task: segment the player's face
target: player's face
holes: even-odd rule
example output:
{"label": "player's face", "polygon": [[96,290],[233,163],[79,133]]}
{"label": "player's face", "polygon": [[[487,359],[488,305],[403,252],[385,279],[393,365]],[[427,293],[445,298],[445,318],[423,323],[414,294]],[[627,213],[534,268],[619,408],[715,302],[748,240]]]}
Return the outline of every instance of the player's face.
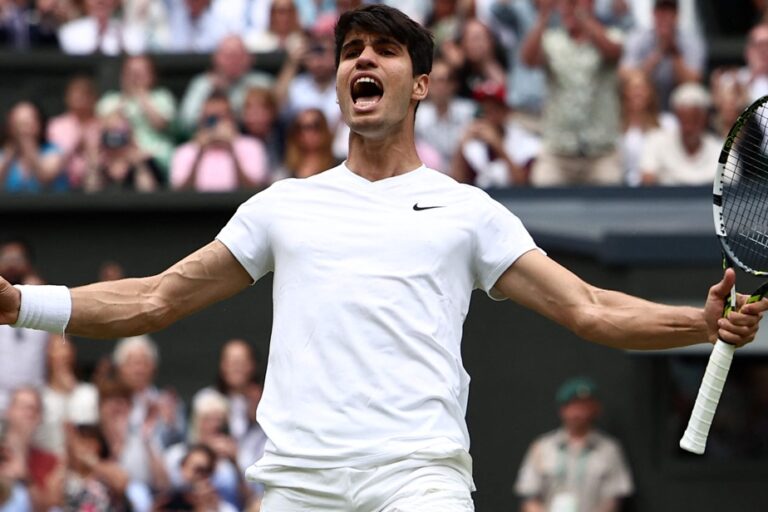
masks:
{"label": "player's face", "polygon": [[427,75],[413,76],[412,63],[407,48],[391,37],[352,30],[346,37],[341,49],[339,65],[336,76],[336,89],[342,116],[353,132],[369,137],[378,137],[399,131],[404,123],[412,113],[415,104],[426,96],[428,80]]}

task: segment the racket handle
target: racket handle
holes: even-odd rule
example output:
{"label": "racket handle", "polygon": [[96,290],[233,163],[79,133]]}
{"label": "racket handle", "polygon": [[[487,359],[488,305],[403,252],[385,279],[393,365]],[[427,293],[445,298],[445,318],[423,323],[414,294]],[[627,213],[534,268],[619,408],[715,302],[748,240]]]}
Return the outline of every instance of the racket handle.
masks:
{"label": "racket handle", "polygon": [[710,428],[730,367],[735,349],[733,345],[718,340],[714,346],[690,417],[688,425],[679,444],[682,449],[697,454],[703,454],[704,452]]}

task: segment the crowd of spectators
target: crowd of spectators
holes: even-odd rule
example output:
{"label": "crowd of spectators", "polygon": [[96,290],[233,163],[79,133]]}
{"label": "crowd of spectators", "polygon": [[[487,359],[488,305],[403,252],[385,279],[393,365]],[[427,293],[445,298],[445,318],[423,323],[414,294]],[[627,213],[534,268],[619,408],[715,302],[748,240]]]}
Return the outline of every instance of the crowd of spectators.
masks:
{"label": "crowd of spectators", "polygon": [[[0,41],[7,51],[24,52],[53,47],[68,55],[100,54],[123,57],[118,89],[99,91],[94,76],[74,75],[63,92],[65,112],[44,112],[31,97],[18,102],[8,110],[0,166],[0,192],[116,190],[146,192],[168,189],[220,192],[268,186],[277,179],[311,176],[345,160],[347,131],[336,103],[333,27],[339,13],[373,0],[0,0]],[[746,11],[752,30],[746,36],[743,66],[710,68],[701,20],[694,0],[389,0],[380,0],[398,7],[433,30],[437,47],[429,97],[418,109],[416,130],[418,152],[425,164],[479,187],[602,185],[698,185],[710,182],[715,169],[714,149],[742,108],[768,90],[768,25],[764,20],[764,2],[754,1]],[[210,54],[210,67],[191,78],[182,95],[174,96],[153,66],[155,54]],[[258,54],[274,51],[283,56],[281,68],[274,74],[258,70]]]}

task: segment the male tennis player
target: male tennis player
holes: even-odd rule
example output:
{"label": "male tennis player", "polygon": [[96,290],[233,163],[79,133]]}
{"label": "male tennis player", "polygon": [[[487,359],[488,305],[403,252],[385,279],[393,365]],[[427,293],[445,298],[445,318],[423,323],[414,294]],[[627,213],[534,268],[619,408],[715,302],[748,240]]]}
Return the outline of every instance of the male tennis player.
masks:
{"label": "male tennis player", "polygon": [[721,320],[725,296],[735,278],[731,271],[710,290],[704,309],[665,306],[589,285],[539,251],[518,218],[477,188],[458,184],[442,173],[423,167],[415,151],[413,129],[416,106],[427,94],[433,47],[430,33],[398,11],[378,4],[344,14],[337,25],[337,92],[343,120],[351,127],[348,161],[313,178],[282,180],[244,203],[214,241],[156,276],[94,284],[72,289],[48,286],[13,287],[0,280],[0,322],[86,336],[116,338],[158,330],[198,310],[241,291],[269,271],[274,272],[274,317],[268,371],[258,416],[269,439],[264,457],[248,471],[249,477],[266,483],[263,511],[314,511],[456,512],[473,510],[469,438],[464,420],[469,384],[460,357],[461,332],[473,288],[481,288],[494,298],[509,298],[566,326],[588,340],[624,348],[665,348],[722,339],[740,346],[752,340],[768,301],[751,304]]}

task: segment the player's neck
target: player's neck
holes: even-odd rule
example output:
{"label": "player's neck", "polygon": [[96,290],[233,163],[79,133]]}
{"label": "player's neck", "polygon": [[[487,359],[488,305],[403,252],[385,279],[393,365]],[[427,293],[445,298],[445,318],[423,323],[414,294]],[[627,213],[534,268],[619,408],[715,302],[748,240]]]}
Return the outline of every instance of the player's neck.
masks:
{"label": "player's neck", "polygon": [[414,140],[412,135],[398,133],[382,138],[368,138],[351,131],[349,142],[349,152],[346,164],[351,171],[371,181],[375,181],[406,173],[421,167],[422,163],[416,151]]}

